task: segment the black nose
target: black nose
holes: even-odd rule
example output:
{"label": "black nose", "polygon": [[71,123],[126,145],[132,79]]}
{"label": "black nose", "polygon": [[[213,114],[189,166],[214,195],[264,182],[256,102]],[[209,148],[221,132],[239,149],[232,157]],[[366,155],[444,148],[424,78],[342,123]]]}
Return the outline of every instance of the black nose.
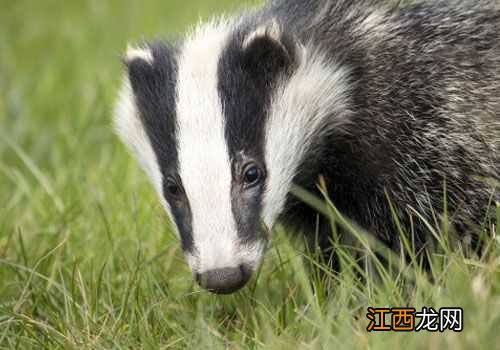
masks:
{"label": "black nose", "polygon": [[197,273],[196,278],[198,283],[201,287],[210,291],[211,292],[219,294],[229,294],[238,290],[244,286],[249,279],[251,275],[250,269],[242,265],[237,267],[225,268],[210,270],[203,273]]}

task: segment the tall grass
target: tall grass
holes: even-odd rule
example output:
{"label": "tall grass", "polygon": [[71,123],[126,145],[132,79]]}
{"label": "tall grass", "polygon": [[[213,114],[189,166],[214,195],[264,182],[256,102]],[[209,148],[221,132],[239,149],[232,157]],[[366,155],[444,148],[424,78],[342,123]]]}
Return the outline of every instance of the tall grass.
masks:
{"label": "tall grass", "polygon": [[[180,33],[202,16],[236,6],[232,1],[73,1],[4,1],[0,18],[0,347],[4,349],[74,349],[263,348],[267,349],[400,348],[497,348],[500,341],[500,233],[498,227],[489,227],[484,236],[485,249],[482,255],[464,255],[463,250],[444,238],[431,258],[433,278],[429,278],[415,259],[403,260],[346,219],[328,202],[314,200],[299,192],[335,223],[340,223],[353,237],[356,249],[334,240],[335,248],[341,260],[342,272],[335,275],[317,259],[318,251],[306,254],[302,242],[279,227],[273,232],[273,244],[260,271],[245,289],[231,296],[215,296],[201,290],[193,283],[179,247],[161,208],[145,177],[118,143],[110,128],[110,113],[121,71],[119,57],[128,41]],[[463,307],[465,316],[463,333],[367,333],[366,310],[368,306]],[[429,234],[446,237],[446,226],[429,222]],[[358,257],[368,260],[372,269],[359,268]],[[411,253],[411,239],[403,247]],[[387,262],[381,263],[377,257],[382,255]]]}

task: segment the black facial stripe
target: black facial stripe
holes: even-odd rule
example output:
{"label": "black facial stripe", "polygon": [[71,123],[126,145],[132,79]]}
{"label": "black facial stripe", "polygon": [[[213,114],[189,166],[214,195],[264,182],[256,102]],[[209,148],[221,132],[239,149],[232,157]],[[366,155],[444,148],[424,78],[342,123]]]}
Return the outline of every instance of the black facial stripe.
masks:
{"label": "black facial stripe", "polygon": [[166,167],[177,166],[176,136],[175,123],[176,116],[175,105],[175,93],[176,63],[174,60],[174,50],[167,45],[158,43],[150,46],[154,60],[151,64],[142,59],[138,58],[128,62],[129,78],[134,92],[142,123],[149,138],[162,170]]}
{"label": "black facial stripe", "polygon": [[[178,160],[176,134],[176,92],[177,66],[175,49],[169,45],[161,42],[157,42],[147,46],[152,52],[154,62],[150,63],[140,58],[133,59],[127,63],[130,83],[134,93],[141,120],[159,164],[163,179],[164,188],[167,176],[178,173]],[[176,203],[168,199],[164,189],[164,196],[170,205],[173,216],[180,233],[182,246],[185,251],[192,251],[193,246],[192,231],[192,221],[189,203]]]}
{"label": "black facial stripe", "polygon": [[[235,219],[239,237],[243,243],[249,243],[258,239],[261,228],[260,225],[261,199],[262,194],[265,188],[265,183],[263,182],[249,188],[245,188],[244,180],[242,172],[245,164],[250,160],[242,151],[233,158],[232,176],[233,178],[231,186],[231,198],[232,212]],[[261,168],[266,166],[258,161]]]}
{"label": "black facial stripe", "polygon": [[243,42],[248,33],[244,32],[235,33],[234,38],[223,51],[218,68],[218,88],[225,119],[225,135],[232,164],[232,184],[231,189],[232,209],[237,225],[238,233],[242,240],[247,241],[258,239],[257,234],[260,230],[261,197],[265,187],[264,183],[249,190],[243,190],[241,183],[241,173],[236,169],[241,169],[244,163],[251,160],[259,165],[265,173],[265,126],[270,105],[273,89],[279,79],[290,70],[293,65],[293,48],[290,42],[283,38],[280,43],[266,36],[255,38],[243,49]]}

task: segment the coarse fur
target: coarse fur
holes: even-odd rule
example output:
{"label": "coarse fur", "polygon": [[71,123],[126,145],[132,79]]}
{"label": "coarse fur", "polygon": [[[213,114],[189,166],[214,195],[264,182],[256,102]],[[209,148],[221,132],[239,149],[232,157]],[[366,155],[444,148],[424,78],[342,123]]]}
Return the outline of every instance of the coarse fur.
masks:
{"label": "coarse fur", "polygon": [[[497,189],[500,179],[500,6],[496,0],[434,1],[389,5],[384,1],[283,0],[272,1],[262,9],[250,11],[239,17],[220,18],[199,26],[185,39],[174,44],[158,42],[129,49],[125,58],[128,74],[117,105],[115,123],[121,138],[133,151],[150,177],[177,229],[189,264],[196,277],[206,274],[218,279],[237,276],[227,268],[238,268],[243,282],[220,292],[230,292],[241,287],[260,263],[271,230],[279,220],[312,236],[318,226],[316,213],[289,193],[294,183],[316,194],[319,176],[324,178],[329,197],[342,213],[394,249],[399,248],[400,242],[392,206],[402,226],[415,232],[415,249],[422,251],[430,240],[424,222],[445,211],[444,202],[454,231],[465,240],[471,240],[485,219],[491,219],[487,204],[500,200]],[[320,222],[319,243],[325,251],[329,248],[330,228],[326,220]]]}

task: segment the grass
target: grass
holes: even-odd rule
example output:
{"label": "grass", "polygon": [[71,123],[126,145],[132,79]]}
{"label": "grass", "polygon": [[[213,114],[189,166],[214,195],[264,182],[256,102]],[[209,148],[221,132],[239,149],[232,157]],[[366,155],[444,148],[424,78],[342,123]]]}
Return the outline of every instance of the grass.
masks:
{"label": "grass", "polygon": [[[419,267],[390,258],[391,264],[382,266],[370,257],[379,278],[358,270],[349,247],[337,245],[345,269],[339,275],[315,273],[321,268],[280,228],[276,229],[274,243],[258,276],[243,291],[231,296],[215,296],[199,290],[194,284],[163,212],[145,177],[118,142],[111,129],[111,110],[121,71],[119,57],[127,42],[185,31],[197,19],[235,6],[235,2],[214,0],[170,1],[9,1],[3,0],[0,16],[0,349],[167,349],[171,348],[292,349],[368,348],[373,349],[421,348],[494,349],[500,344],[500,235],[491,228],[486,239],[486,255],[466,257],[445,238],[431,260],[435,278],[431,281]],[[403,306],[428,307],[456,306],[464,308],[464,331],[460,333],[367,333],[366,310],[368,306],[379,307]],[[352,232],[368,257],[385,249],[354,227]],[[348,226],[330,205],[326,214]]]}

